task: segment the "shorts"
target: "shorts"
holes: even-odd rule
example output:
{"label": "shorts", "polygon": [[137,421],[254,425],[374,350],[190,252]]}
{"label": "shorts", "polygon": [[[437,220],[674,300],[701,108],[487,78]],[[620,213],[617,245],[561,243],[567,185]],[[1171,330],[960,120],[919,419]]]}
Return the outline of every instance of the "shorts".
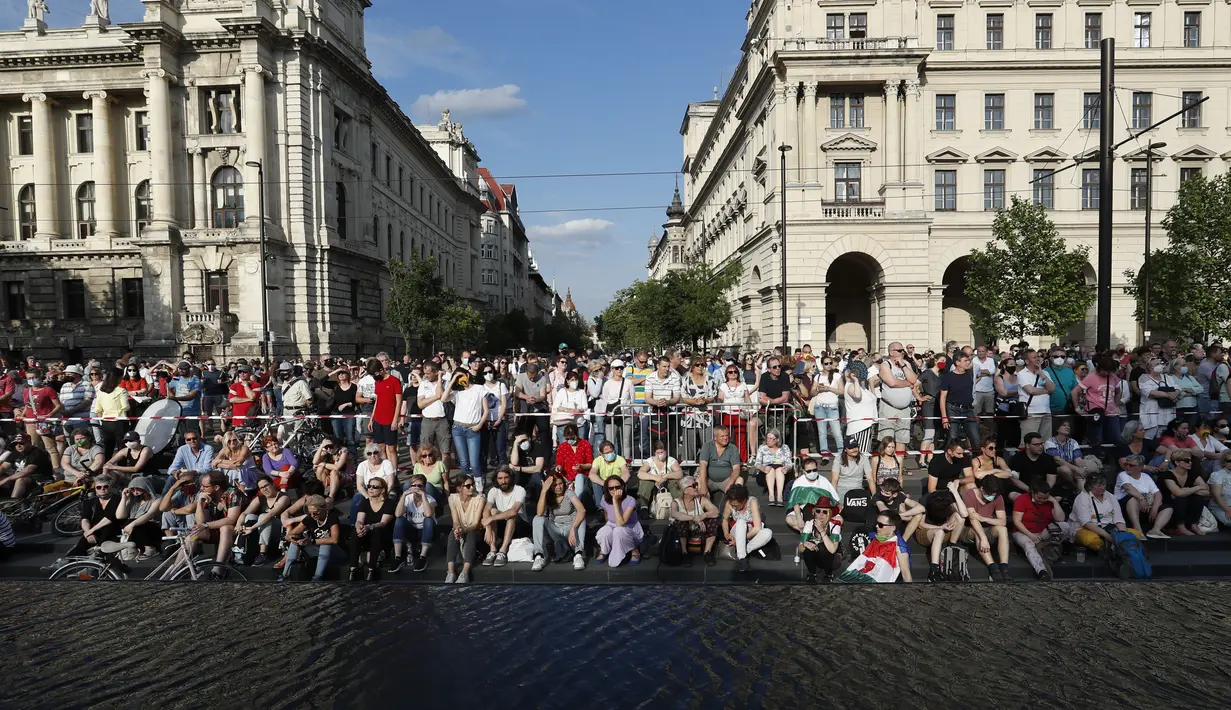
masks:
{"label": "shorts", "polygon": [[445,418],[424,418],[422,423],[420,440],[423,446],[434,446],[443,454],[448,453],[451,448],[452,439],[451,432],[448,422]]}
{"label": "shorts", "polygon": [[205,415],[218,415],[225,407],[227,403],[225,395],[204,395],[202,399],[201,407]]}
{"label": "shorts", "polygon": [[389,425],[383,424],[373,421],[370,436],[373,443],[389,446],[397,446],[397,432]]}

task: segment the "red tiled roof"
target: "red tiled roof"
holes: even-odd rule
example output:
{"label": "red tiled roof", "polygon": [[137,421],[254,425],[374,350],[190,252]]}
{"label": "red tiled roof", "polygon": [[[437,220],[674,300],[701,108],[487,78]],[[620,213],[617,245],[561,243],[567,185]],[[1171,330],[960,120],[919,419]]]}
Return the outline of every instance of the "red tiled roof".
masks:
{"label": "red tiled roof", "polygon": [[494,205],[485,201],[489,209],[496,211],[503,211],[506,209],[505,200],[505,192],[502,186],[497,183],[487,168],[483,167],[479,167],[478,171],[481,179],[487,184],[489,192],[493,199],[498,203]]}

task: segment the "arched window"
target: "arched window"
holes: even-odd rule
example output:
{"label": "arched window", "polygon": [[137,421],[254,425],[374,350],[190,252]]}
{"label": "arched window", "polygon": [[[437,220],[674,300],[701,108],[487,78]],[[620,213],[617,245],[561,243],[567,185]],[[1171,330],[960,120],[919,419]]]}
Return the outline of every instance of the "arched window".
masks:
{"label": "arched window", "polygon": [[18,214],[20,239],[25,240],[32,239],[36,233],[37,227],[35,188],[34,184],[26,184],[19,193],[19,209]]}
{"label": "arched window", "polygon": [[371,239],[372,243],[377,243],[379,240],[379,216],[373,216]]}
{"label": "arched window", "polygon": [[138,184],[135,194],[136,233],[139,237],[144,228],[148,227],[152,220],[152,199],[149,180],[144,180]]}
{"label": "arched window", "polygon": [[94,235],[96,230],[95,207],[95,183],[90,180],[81,184],[76,195],[77,225],[77,238],[84,239]]}
{"label": "arched window", "polygon": [[240,226],[245,219],[244,210],[243,181],[240,172],[232,166],[223,166],[214,173],[211,183],[213,190],[213,228],[235,228]]}
{"label": "arched window", "polygon": [[404,231],[399,233],[398,250],[398,257],[400,261],[405,261],[405,235]]}
{"label": "arched window", "polygon": [[387,226],[387,243],[386,247],[387,255],[387,259],[392,259],[393,253],[393,228],[390,222]]}
{"label": "arched window", "polygon": [[339,238],[345,240],[347,237],[347,207],[346,191],[343,183],[339,182],[335,185],[336,193],[336,227]]}

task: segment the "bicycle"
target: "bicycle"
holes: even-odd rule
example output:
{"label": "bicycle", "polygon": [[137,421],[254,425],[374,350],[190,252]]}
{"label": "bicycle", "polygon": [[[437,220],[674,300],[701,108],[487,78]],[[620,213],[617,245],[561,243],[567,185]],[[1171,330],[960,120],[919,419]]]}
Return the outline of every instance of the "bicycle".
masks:
{"label": "bicycle", "polygon": [[[176,529],[175,535],[163,537],[164,541],[176,541],[171,549],[164,552],[164,560],[145,577],[143,581],[247,581],[246,577],[232,564],[198,556],[190,557],[186,554],[184,544],[188,536],[187,529]],[[89,557],[76,557],[66,560],[50,573],[49,579],[85,581],[107,580],[116,581],[126,580],[132,571],[120,558],[121,554],[136,549],[133,542],[105,542],[91,550]]]}
{"label": "bicycle", "polygon": [[87,480],[71,487],[47,491],[47,486],[55,482],[36,482],[36,489],[24,498],[0,501],[0,510],[15,527],[28,527],[41,532],[44,521],[51,517],[55,534],[64,537],[72,537],[81,534],[81,524],[82,501],[91,483]]}

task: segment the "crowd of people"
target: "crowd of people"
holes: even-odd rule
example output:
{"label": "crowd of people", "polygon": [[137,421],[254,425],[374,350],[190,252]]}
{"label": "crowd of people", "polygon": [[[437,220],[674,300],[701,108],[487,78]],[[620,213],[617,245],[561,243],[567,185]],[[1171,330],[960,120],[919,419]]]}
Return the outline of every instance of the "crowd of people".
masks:
{"label": "crowd of people", "polygon": [[[147,560],[171,530],[189,529],[191,545],[213,545],[219,562],[250,548],[247,563],[289,569],[309,557],[313,580],[348,561],[351,580],[427,569],[432,548],[444,547],[448,582],[468,582],[474,568],[525,560],[535,572],[552,563],[638,565],[655,543],[681,563],[715,565],[720,552],[747,571],[752,553],[778,544],[765,521],[766,508],[784,508],[792,550],[812,580],[826,579],[859,552],[851,537],[897,540],[902,577],[910,581],[909,539],[928,551],[930,580],[942,579],[946,549],[966,543],[997,581],[1006,579],[1010,547],[1016,544],[1042,579],[1050,575],[1049,562],[1075,545],[1093,552],[1113,550],[1117,531],[1154,538],[1205,534],[1231,521],[1227,411],[1231,411],[1231,375],[1221,345],[1194,345],[1185,353],[1170,340],[1129,351],[985,346],[923,351],[894,342],[882,353],[797,351],[753,353],[628,352],[612,356],[566,349],[545,358],[525,352],[485,358],[469,351],[397,362],[383,352],[362,361],[325,357],[304,362],[197,359],[188,351],[176,362],[139,360],[131,353],[104,365],[0,361],[0,494],[22,499],[41,485],[88,485],[76,554],[107,540],[129,539]],[[137,416],[157,399],[179,404],[176,446],[160,454],[132,427]],[[325,435],[310,451],[286,445],[287,420],[313,415]],[[287,418],[257,441],[258,417]],[[656,541],[646,521],[668,520],[666,540]],[[927,469],[914,492],[906,484],[917,469]]]}

